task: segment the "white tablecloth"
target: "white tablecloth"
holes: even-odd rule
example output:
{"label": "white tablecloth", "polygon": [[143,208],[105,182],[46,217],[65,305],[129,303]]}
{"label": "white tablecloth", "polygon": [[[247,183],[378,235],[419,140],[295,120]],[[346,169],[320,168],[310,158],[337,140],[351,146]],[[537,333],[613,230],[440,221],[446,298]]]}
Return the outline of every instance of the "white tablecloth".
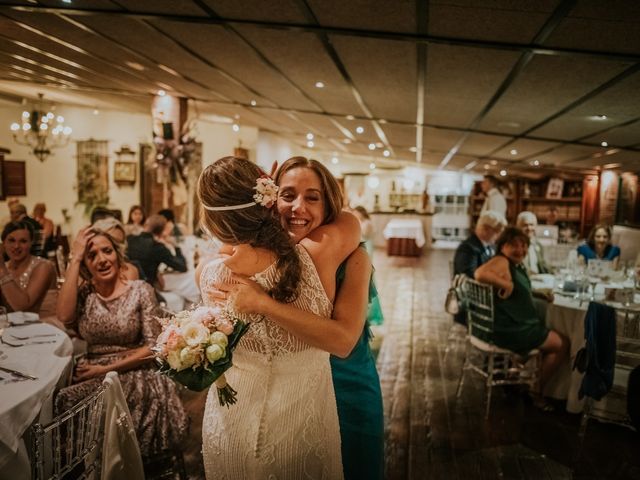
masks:
{"label": "white tablecloth", "polygon": [[[3,338],[11,343],[25,343],[39,341],[53,341],[53,343],[27,345],[15,348],[0,343],[0,366],[10,368],[37,377],[37,380],[27,380],[15,381],[11,374],[0,371],[0,438],[0,479],[29,478],[30,469],[23,442],[23,434],[40,413],[40,422],[50,421],[52,417],[52,394],[61,380],[66,383],[71,370],[73,346],[66,333],[48,324],[39,323],[5,329]],[[24,337],[44,334],[56,334],[51,337],[38,337],[23,341],[15,339],[12,335]]]}
{"label": "white tablecloth", "polygon": [[181,251],[187,262],[188,268],[187,272],[167,272],[163,274],[165,288],[161,293],[165,298],[170,309],[178,311],[183,309],[185,302],[196,303],[200,302],[200,292],[196,284],[195,278],[194,255],[195,247],[197,244],[201,262],[202,260],[216,253],[218,249],[213,242],[192,236],[186,236],[180,245]]}
{"label": "white tablecloth", "polygon": [[414,239],[417,247],[422,248],[425,244],[425,237],[421,220],[415,219],[392,219],[387,224],[383,232],[385,239],[396,238],[407,238]]}

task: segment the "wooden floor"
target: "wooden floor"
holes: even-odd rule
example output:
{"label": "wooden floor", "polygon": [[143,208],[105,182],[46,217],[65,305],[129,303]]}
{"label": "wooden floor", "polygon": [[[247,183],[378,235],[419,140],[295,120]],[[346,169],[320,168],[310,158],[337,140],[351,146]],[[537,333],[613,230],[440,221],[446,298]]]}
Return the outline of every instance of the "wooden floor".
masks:
{"label": "wooden floor", "polygon": [[385,317],[384,337],[378,359],[384,401],[386,438],[386,479],[395,479],[603,479],[640,478],[640,440],[638,435],[621,427],[590,422],[581,460],[572,473],[576,446],[579,415],[568,415],[561,404],[554,413],[544,413],[531,406],[521,394],[496,389],[490,420],[483,419],[483,384],[478,380],[466,384],[460,401],[456,403],[455,392],[462,365],[462,342],[444,356],[452,317],[444,313],[443,306],[449,278],[448,263],[454,252],[450,250],[429,250],[421,258],[387,257],[383,251],[376,251],[374,258],[378,288]]}
{"label": "wooden floor", "polygon": [[[448,284],[448,263],[454,252],[450,250],[429,250],[421,257],[387,257],[382,249],[375,253],[376,280],[386,321],[377,340],[383,342],[377,358],[384,399],[386,439],[386,476],[387,480],[404,479],[456,480],[487,479],[640,479],[640,441],[637,435],[623,428],[591,422],[582,456],[576,472],[572,474],[579,416],[567,414],[560,405],[556,413],[541,413],[517,394],[508,395],[497,387],[489,421],[483,419],[483,387],[480,381],[469,381],[459,403],[455,399],[455,392],[462,365],[462,342],[444,356],[451,320],[442,308]],[[185,398],[192,420],[192,435],[188,446],[187,462],[190,479],[203,478],[199,457],[203,395],[187,394]]]}

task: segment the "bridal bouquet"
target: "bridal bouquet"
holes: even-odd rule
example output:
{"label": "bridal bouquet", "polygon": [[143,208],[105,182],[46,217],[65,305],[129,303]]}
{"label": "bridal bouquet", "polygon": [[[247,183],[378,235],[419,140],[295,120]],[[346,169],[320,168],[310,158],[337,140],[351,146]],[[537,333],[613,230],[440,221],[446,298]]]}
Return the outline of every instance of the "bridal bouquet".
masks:
{"label": "bridal bouquet", "polygon": [[218,392],[218,398],[221,406],[227,406],[236,403],[236,392],[226,381],[224,372],[232,366],[232,352],[249,325],[241,321],[231,319],[218,307],[201,306],[191,310],[181,311],[171,318],[160,320],[163,325],[162,332],[157,339],[154,353],[161,366],[160,371],[194,391],[202,391],[215,382]]}

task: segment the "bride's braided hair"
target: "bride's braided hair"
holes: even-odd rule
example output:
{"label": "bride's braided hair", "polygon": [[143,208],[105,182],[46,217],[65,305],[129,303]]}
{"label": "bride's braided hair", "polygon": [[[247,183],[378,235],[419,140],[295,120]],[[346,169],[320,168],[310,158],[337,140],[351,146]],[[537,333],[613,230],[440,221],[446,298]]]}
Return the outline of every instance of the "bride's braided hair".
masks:
{"label": "bride's braided hair", "polygon": [[[230,245],[247,244],[255,247],[268,249],[277,255],[277,269],[280,277],[270,293],[278,301],[290,302],[295,300],[301,275],[301,266],[297,252],[288,234],[281,225],[275,209],[256,204],[247,208],[219,211],[211,211],[201,207],[200,222],[204,230],[221,241]],[[245,159],[230,156],[221,158],[206,168],[200,175],[197,192],[198,198],[201,203],[210,207],[218,207],[240,205],[253,202],[254,189],[257,179],[265,174],[257,165]]]}

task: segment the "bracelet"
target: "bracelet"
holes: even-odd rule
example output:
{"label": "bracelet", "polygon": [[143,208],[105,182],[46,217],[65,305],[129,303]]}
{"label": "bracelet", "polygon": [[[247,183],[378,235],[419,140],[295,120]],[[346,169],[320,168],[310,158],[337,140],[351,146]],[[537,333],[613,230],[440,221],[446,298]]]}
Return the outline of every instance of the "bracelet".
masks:
{"label": "bracelet", "polygon": [[11,273],[7,273],[1,277],[0,278],[0,286],[15,280],[12,274]]}

